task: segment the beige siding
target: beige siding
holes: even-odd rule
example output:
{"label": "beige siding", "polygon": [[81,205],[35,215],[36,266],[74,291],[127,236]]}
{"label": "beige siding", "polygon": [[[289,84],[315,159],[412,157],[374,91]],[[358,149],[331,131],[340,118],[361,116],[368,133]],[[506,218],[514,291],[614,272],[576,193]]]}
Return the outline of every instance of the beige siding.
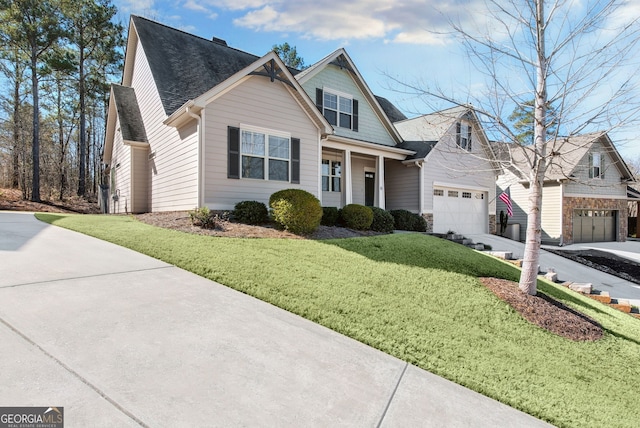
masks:
{"label": "beige siding", "polygon": [[626,184],[620,182],[620,174],[615,163],[600,142],[595,142],[589,152],[597,152],[602,154],[605,158],[605,175],[604,179],[597,178],[593,179],[589,179],[589,154],[585,155],[581,160],[573,173],[575,177],[575,182],[567,183],[565,190],[566,195],[590,195],[594,196],[601,195],[605,197],[626,197]]}
{"label": "beige siding", "polygon": [[[524,241],[526,232],[529,190],[523,186],[513,174],[508,172],[500,176],[497,181],[496,195],[498,196],[508,188],[510,192],[514,217],[509,218],[508,224],[520,224],[520,240]],[[506,214],[507,210],[506,205],[496,197],[496,222],[499,222],[499,216],[501,210]]]}
{"label": "beige siding", "polygon": [[[352,156],[351,168],[352,174],[352,186],[353,190],[352,199],[352,203],[356,204],[365,205],[365,168],[371,168],[375,170],[376,165],[376,161],[371,159],[366,159],[358,157]],[[376,175],[376,181],[378,178],[376,173]]]}
{"label": "beige siding", "polygon": [[148,203],[149,199],[148,195],[149,180],[150,182],[149,170],[148,149],[131,147],[131,163],[133,167],[131,174],[131,212],[136,213],[143,213],[148,211]]}
{"label": "beige siding", "polygon": [[[543,196],[541,216],[542,236],[542,242],[550,244],[559,242],[562,234],[562,186],[558,184],[551,184],[547,183],[543,189]],[[529,189],[521,184],[516,182],[516,178],[509,173],[500,177],[498,181],[497,196],[509,186],[514,216],[510,218],[508,224],[520,224],[520,240],[524,242],[526,235],[526,231],[528,219]],[[496,221],[499,222],[499,215],[500,211],[507,211],[506,206],[501,200],[497,199],[497,214]]]}
{"label": "beige siding", "polygon": [[150,151],[155,154],[154,160],[150,163],[151,179],[149,191],[151,192],[151,211],[189,210],[198,205],[198,143],[195,122],[186,129],[179,131],[163,124],[166,116],[140,42],[137,48],[135,62],[131,85],[135,90],[150,145]]}
{"label": "beige siding", "polygon": [[[344,168],[342,168],[341,187],[341,192],[332,192],[323,191],[321,200],[322,206],[327,207],[336,207],[340,208],[344,206],[344,184],[345,186]],[[332,151],[322,152],[322,159],[327,159],[331,161],[340,161],[344,167],[344,154]]]}
{"label": "beige siding", "polygon": [[329,65],[302,85],[312,100],[316,101],[316,89],[325,87],[351,95],[358,100],[358,122],[359,120],[358,132],[335,126],[335,134],[340,136],[352,138],[359,140],[372,142],[385,145],[394,146],[395,142],[387,130],[382,124],[362,93],[356,85],[350,73],[346,70],[333,65]]}
{"label": "beige siding", "polygon": [[[123,143],[121,132],[115,132],[114,136],[112,162],[112,168],[115,168],[115,187],[111,186],[111,195],[118,195],[118,200],[111,199],[110,204],[110,212],[115,213],[124,213],[130,211],[131,203],[130,197],[131,195],[131,148]],[[120,122],[116,119],[116,129],[120,130]]]}
{"label": "beige siding", "polygon": [[562,186],[559,184],[544,184],[543,193],[541,214],[542,240],[543,243],[555,243],[559,242],[562,234]]}
{"label": "beige siding", "polygon": [[495,173],[492,168],[492,164],[488,161],[488,157],[479,142],[479,137],[475,129],[472,138],[472,152],[462,151],[455,143],[455,123],[446,134],[438,143],[427,157],[425,168],[424,198],[425,202],[425,213],[433,212],[433,189],[434,183],[442,184],[452,188],[463,188],[487,191],[489,214],[494,214],[496,209],[495,202]]}
{"label": "beige siding", "polygon": [[[318,197],[320,178],[320,162],[319,155],[320,136],[318,130],[281,82],[272,83],[267,78],[254,76],[246,79],[238,86],[207,106],[205,113],[205,145],[204,149],[206,178],[205,179],[205,204],[214,209],[232,209],[236,203],[245,200],[257,200],[267,204],[270,195],[276,191],[287,188],[302,188]],[[227,126],[238,127],[242,124],[290,133],[293,138],[299,138],[301,142],[300,184],[265,180],[227,178]]]}
{"label": "beige siding", "polygon": [[385,180],[386,210],[405,209],[417,213],[419,212],[419,175],[420,169],[416,167],[408,167],[398,161],[390,160],[385,161]]}

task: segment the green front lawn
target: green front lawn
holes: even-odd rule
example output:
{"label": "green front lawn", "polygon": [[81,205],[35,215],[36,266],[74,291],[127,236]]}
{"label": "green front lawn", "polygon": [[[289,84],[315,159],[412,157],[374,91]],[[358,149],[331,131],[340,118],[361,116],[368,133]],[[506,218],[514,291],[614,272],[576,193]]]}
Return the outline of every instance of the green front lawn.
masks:
{"label": "green front lawn", "polygon": [[519,409],[559,426],[586,427],[637,426],[640,379],[640,321],[555,285],[540,281],[538,289],[598,320],[606,330],[605,338],[596,342],[572,342],[528,323],[516,312],[479,283],[477,277],[490,276],[516,280],[519,274],[517,268],[456,244],[420,234],[401,234],[327,241],[218,238],[187,234],[146,225],[130,217],[38,214],[39,219],[109,241],[152,256],[266,301]]}

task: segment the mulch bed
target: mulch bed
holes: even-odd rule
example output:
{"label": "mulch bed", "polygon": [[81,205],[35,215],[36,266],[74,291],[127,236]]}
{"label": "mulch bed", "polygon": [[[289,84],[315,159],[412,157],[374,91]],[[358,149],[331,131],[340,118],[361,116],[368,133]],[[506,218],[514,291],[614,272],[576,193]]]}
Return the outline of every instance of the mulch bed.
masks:
{"label": "mulch bed", "polygon": [[574,341],[593,341],[603,338],[603,329],[597,322],[584,315],[541,293],[536,296],[527,295],[519,290],[517,283],[503,279],[491,278],[480,278],[481,283],[488,288],[501,299],[510,305],[528,321],[553,333]]}
{"label": "mulch bed", "polygon": [[546,248],[544,250],[553,253],[585,265],[635,283],[640,285],[640,264],[628,259],[616,255],[612,253],[594,249],[580,250],[558,250]]}

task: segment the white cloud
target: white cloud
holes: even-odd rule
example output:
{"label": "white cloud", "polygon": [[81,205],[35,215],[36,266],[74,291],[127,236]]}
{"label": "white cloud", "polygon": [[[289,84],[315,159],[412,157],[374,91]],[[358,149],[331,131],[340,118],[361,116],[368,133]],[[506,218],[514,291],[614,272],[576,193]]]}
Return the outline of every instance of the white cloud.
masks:
{"label": "white cloud", "polygon": [[184,8],[198,12],[211,13],[210,10],[203,6],[200,2],[196,2],[195,0],[187,0],[183,5]]}
{"label": "white cloud", "polygon": [[242,16],[234,20],[235,25],[257,31],[300,32],[305,38],[324,40],[374,39],[378,38],[406,44],[443,44],[445,37],[441,33],[449,29],[449,22],[441,12],[449,12],[464,19],[469,4],[477,0],[335,0],[326,0],[322,2],[315,0],[280,1],[242,0],[235,2],[228,0],[209,0],[207,4],[230,8],[246,11]]}

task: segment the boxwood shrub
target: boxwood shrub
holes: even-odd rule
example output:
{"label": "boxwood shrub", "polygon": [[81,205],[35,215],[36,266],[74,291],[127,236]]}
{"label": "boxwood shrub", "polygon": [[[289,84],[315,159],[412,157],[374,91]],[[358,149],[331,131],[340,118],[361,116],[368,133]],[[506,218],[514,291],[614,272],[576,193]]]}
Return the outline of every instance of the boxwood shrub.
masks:
{"label": "boxwood shrub", "polygon": [[234,220],[240,223],[252,225],[257,225],[265,223],[268,221],[268,211],[266,206],[264,203],[256,201],[243,201],[236,204],[232,214]]}
{"label": "boxwood shrub", "polygon": [[358,204],[349,204],[342,208],[341,215],[346,227],[357,230],[368,230],[373,222],[373,213],[370,207]]}
{"label": "boxwood shrub", "polygon": [[390,213],[393,216],[394,220],[395,229],[402,230],[412,231],[425,232],[427,228],[427,224],[425,219],[421,216],[419,214],[415,214],[407,210],[398,209],[400,210],[391,210]]}
{"label": "boxwood shrub", "polygon": [[339,211],[337,207],[323,207],[323,215],[321,220],[321,224],[325,226],[335,226],[338,220],[339,216]]}
{"label": "boxwood shrub", "polygon": [[323,213],[321,205],[318,199],[309,192],[299,189],[286,189],[273,193],[270,198],[269,203],[272,218],[279,227],[290,232],[303,235],[313,233],[319,226]]}
{"label": "boxwood shrub", "polygon": [[394,219],[392,215],[387,211],[378,207],[370,207],[373,213],[373,221],[370,228],[374,231],[386,233],[391,233],[394,229]]}

